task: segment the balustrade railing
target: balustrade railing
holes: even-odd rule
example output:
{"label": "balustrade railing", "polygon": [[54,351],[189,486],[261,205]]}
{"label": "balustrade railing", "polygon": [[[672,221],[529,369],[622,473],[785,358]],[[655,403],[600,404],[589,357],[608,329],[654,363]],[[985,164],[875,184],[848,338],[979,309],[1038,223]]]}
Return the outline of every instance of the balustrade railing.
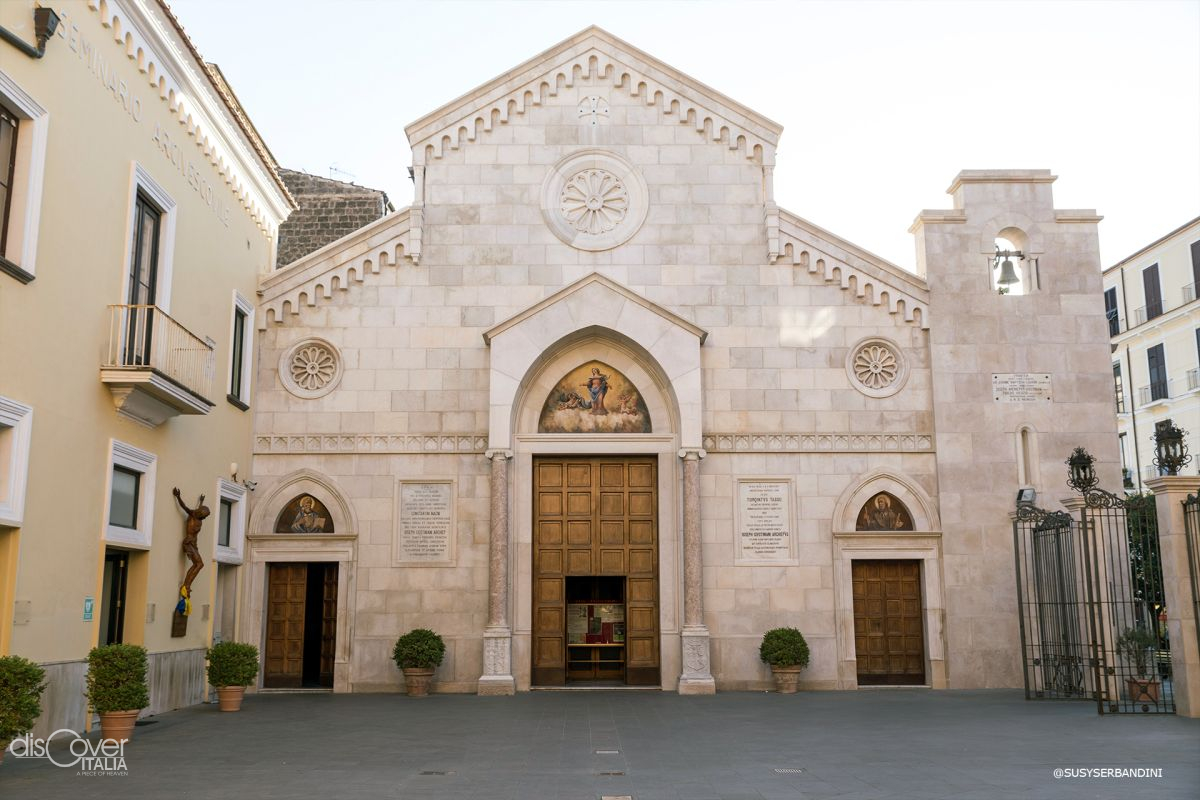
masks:
{"label": "balustrade railing", "polygon": [[103,367],[109,369],[154,370],[194,394],[206,398],[210,397],[214,368],[213,345],[197,336],[156,306],[148,305],[110,305],[111,319],[107,350]]}

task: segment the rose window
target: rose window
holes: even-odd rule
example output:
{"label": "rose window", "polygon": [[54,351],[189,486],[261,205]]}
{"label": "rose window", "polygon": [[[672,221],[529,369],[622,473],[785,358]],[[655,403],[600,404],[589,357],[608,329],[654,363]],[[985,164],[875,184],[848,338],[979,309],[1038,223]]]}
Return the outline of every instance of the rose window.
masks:
{"label": "rose window", "polygon": [[576,230],[593,235],[603,234],[614,229],[625,217],[630,205],[629,195],[623,182],[611,173],[601,169],[588,169],[578,173],[564,184],[560,199],[562,212],[568,223]]}
{"label": "rose window", "polygon": [[302,348],[295,353],[292,359],[291,369],[293,379],[298,386],[306,390],[319,390],[329,383],[336,371],[336,362],[333,354],[320,345],[311,345]]}
{"label": "rose window", "polygon": [[312,399],[328,393],[335,388],[340,378],[342,366],[338,352],[334,346],[321,340],[309,339],[299,343],[284,353],[280,363],[280,372],[285,388],[296,396]]}
{"label": "rose window", "polygon": [[885,346],[872,344],[865,346],[859,350],[855,356],[854,365],[855,377],[866,387],[875,390],[886,388],[894,382],[898,374],[899,368],[895,354]]}

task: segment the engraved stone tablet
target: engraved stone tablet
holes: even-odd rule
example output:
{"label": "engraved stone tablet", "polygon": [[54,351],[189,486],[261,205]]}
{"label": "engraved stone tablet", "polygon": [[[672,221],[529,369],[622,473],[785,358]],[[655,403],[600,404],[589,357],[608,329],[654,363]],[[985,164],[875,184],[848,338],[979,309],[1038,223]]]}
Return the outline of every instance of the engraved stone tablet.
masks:
{"label": "engraved stone tablet", "polygon": [[764,480],[744,479],[737,481],[737,513],[736,526],[737,561],[743,563],[786,563],[793,560],[791,494],[792,486],[790,478]]}
{"label": "engraved stone tablet", "polygon": [[992,375],[993,396],[995,401],[1019,403],[1026,402],[1051,402],[1051,375],[1043,373],[998,373]]}
{"label": "engraved stone tablet", "polygon": [[454,561],[453,540],[453,485],[451,481],[414,481],[400,480],[398,493],[397,534],[394,554],[396,563],[448,565]]}

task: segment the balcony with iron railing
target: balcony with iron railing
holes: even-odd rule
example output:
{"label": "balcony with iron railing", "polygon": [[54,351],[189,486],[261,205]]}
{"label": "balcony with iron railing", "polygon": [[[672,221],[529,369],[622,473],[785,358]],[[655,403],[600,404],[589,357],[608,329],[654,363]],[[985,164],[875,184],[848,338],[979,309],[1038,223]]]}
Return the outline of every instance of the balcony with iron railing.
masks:
{"label": "balcony with iron railing", "polygon": [[1143,407],[1168,400],[1170,399],[1171,394],[1166,381],[1137,388],[1138,407]]}
{"label": "balcony with iron railing", "polygon": [[1182,304],[1186,304],[1194,301],[1197,297],[1197,283],[1192,283],[1182,287]]}
{"label": "balcony with iron railing", "polygon": [[1200,388],[1200,368],[1194,368],[1186,372],[1186,381],[1187,391],[1194,391]]}
{"label": "balcony with iron railing", "polygon": [[101,380],[112,392],[118,412],[146,425],[157,426],[174,415],[206,415],[214,407],[210,399],[214,369],[214,344],[197,336],[156,306],[142,305],[112,305],[107,346],[101,369]]}
{"label": "balcony with iron railing", "polygon": [[1163,303],[1159,303],[1151,304],[1135,309],[1134,314],[1135,326],[1139,326],[1164,314]]}

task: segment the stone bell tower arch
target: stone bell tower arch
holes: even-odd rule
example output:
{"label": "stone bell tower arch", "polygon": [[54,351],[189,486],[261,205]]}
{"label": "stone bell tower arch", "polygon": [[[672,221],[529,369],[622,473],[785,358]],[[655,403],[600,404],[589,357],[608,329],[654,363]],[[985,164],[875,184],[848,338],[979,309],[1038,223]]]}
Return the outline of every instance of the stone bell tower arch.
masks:
{"label": "stone bell tower arch", "polygon": [[[1096,211],[1055,209],[1051,189],[1055,177],[1047,170],[964,170],[949,187],[953,209],[922,211],[910,230],[916,237],[918,269],[930,287],[930,354],[945,584],[947,679],[950,688],[1016,687],[1022,684],[1011,518],[1018,487],[1032,482],[1027,474],[1040,475],[1038,504],[1051,508],[1068,495],[1064,462],[1074,446],[1084,446],[1095,455],[1102,485],[1120,486],[1109,338],[1103,304]],[[1000,237],[1020,249],[1021,292],[1000,293],[994,282],[996,241]],[[1020,448],[1022,431],[1037,431],[1036,447]],[[1027,451],[1025,468],[1019,468],[1018,455]]]}

